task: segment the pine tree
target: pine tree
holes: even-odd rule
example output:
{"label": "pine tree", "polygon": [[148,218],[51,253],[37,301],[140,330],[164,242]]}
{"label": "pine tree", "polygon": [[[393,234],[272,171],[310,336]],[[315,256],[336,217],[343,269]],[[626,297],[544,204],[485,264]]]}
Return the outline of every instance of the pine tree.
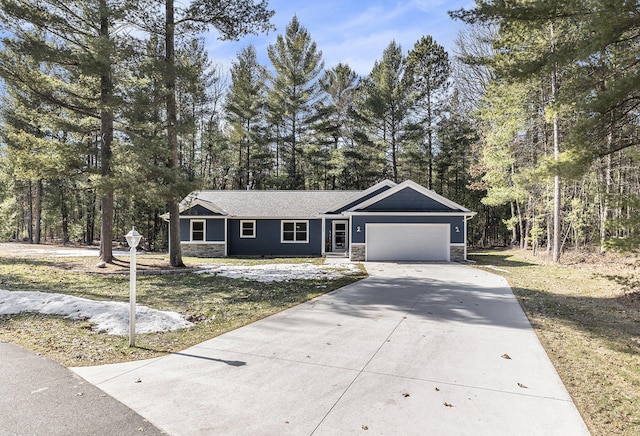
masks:
{"label": "pine tree", "polygon": [[227,119],[231,125],[231,140],[237,150],[237,160],[236,175],[234,185],[235,189],[260,188],[263,183],[271,162],[271,154],[265,139],[266,120],[265,115],[266,86],[267,70],[258,63],[255,47],[251,45],[242,50],[231,67],[231,83],[225,104]]}
{"label": "pine tree", "polygon": [[355,111],[354,104],[355,94],[359,80],[358,74],[345,64],[340,63],[333,68],[326,71],[319,81],[321,89],[327,97],[319,102],[317,109],[317,121],[314,125],[316,143],[324,149],[324,189],[338,189],[338,177],[344,170],[345,166],[343,151],[347,145],[353,143],[355,121],[354,117]]}
{"label": "pine tree", "polygon": [[[640,42],[640,17],[635,3],[622,0],[608,1],[592,0],[569,2],[524,1],[506,4],[502,2],[478,2],[476,9],[455,11],[451,15],[471,23],[498,23],[500,31],[496,40],[497,56],[497,74],[517,79],[546,76],[551,90],[549,99],[545,109],[549,115],[554,145],[554,158],[552,164],[554,175],[554,215],[553,247],[554,261],[559,259],[560,213],[561,205],[559,173],[578,176],[589,170],[594,159],[600,159],[610,154],[638,144],[640,140],[637,134],[616,136],[616,133],[636,124],[638,93],[637,84],[640,80],[635,53]],[[609,55],[616,52],[623,55],[612,64],[608,64]],[[607,71],[605,81],[593,70]],[[608,208],[605,204],[603,223],[604,228]]]}
{"label": "pine tree", "polygon": [[317,78],[323,68],[322,52],[318,50],[316,45],[307,29],[300,24],[295,15],[285,29],[285,35],[278,35],[276,42],[268,47],[268,55],[274,69],[269,95],[269,106],[273,116],[277,121],[282,131],[278,133],[278,137],[282,138],[288,149],[285,157],[287,176],[285,187],[289,189],[299,189],[305,186],[304,175],[301,171],[301,160],[307,140],[309,126],[312,120],[314,104],[320,95]]}
{"label": "pine tree", "polygon": [[450,67],[448,55],[444,48],[435,42],[431,36],[425,36],[417,41],[407,57],[407,74],[411,76],[412,89],[415,94],[414,98],[420,107],[419,111],[423,113],[421,124],[423,125],[426,136],[425,150],[427,158],[427,187],[433,190],[433,163],[435,151],[435,128],[436,120],[439,114],[439,106],[444,102],[443,94],[446,90],[450,71]]}
{"label": "pine tree", "polygon": [[[3,41],[5,48],[23,57],[27,57],[47,68],[26,71],[16,64],[1,62],[0,73],[7,83],[19,83],[43,101],[83,116],[99,120],[99,133],[93,135],[100,139],[96,146],[100,153],[101,180],[99,184],[101,195],[102,219],[100,259],[105,262],[112,262],[113,195],[112,170],[111,165],[114,124],[114,109],[117,105],[114,92],[113,73],[118,51],[118,41],[115,34],[114,26],[127,12],[129,5],[106,0],[82,1],[43,0],[35,4],[13,0],[1,0],[0,4],[1,20],[9,32]],[[82,131],[82,126],[75,125],[74,129]]]}
{"label": "pine tree", "polygon": [[151,34],[159,34],[164,36],[164,53],[162,67],[166,117],[166,133],[169,155],[166,164],[168,169],[170,192],[166,199],[169,213],[169,263],[176,267],[184,266],[180,245],[179,202],[189,189],[181,173],[178,143],[176,93],[176,35],[198,34],[213,26],[218,32],[221,40],[235,40],[244,35],[273,29],[269,21],[274,12],[267,9],[267,1],[263,0],[256,4],[250,0],[195,0],[186,8],[176,8],[174,0],[163,0],[164,7],[158,11],[156,2],[150,0],[137,13],[137,24]]}
{"label": "pine tree", "polygon": [[385,48],[381,61],[376,61],[369,76],[364,80],[363,89],[366,95],[362,109],[372,124],[373,132],[379,145],[387,154],[389,171],[394,182],[399,182],[399,164],[402,147],[402,137],[410,123],[414,102],[410,95],[411,75],[405,74],[406,60],[400,45],[393,41]]}

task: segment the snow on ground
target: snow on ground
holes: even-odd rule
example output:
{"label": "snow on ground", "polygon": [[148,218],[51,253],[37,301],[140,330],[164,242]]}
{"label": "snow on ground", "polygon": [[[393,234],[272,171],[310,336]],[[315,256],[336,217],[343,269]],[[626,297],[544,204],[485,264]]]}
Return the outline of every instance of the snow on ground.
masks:
{"label": "snow on ground", "polygon": [[[59,249],[43,248],[30,248],[22,251],[22,253],[29,255],[38,255],[58,257],[99,257],[99,250],[91,248],[81,248],[77,249],[63,248]],[[113,255],[130,255],[130,250],[113,250]],[[143,253],[137,250],[137,254],[143,254]]]}
{"label": "snow on ground", "polygon": [[[95,331],[116,335],[125,335],[129,333],[129,303],[105,301],[98,301],[60,294],[39,292],[13,291],[0,290],[0,315],[11,315],[23,312],[38,313],[50,315],[59,315],[72,320],[87,320],[94,325]],[[136,310],[136,333],[145,333],[174,330],[189,327],[193,324],[189,322],[183,316],[175,312],[160,311],[137,305]]]}
{"label": "snow on ground", "polygon": [[[118,335],[126,335],[129,331],[129,303],[91,300],[62,294],[20,291],[8,291],[0,289],[0,315],[11,315],[24,312],[63,316],[73,320],[87,320],[94,325],[95,331]],[[203,270],[195,272],[199,274],[205,273],[263,282],[275,282],[304,279],[322,279],[329,280],[359,272],[357,265],[347,263],[335,265],[293,264],[271,264],[246,266],[213,264],[199,266]],[[193,326],[183,316],[176,312],[160,311],[137,305],[136,310],[136,332],[145,333],[174,330]]]}
{"label": "snow on ground", "polygon": [[262,282],[264,283],[306,279],[325,279],[327,280],[336,279],[346,275],[352,274],[360,271],[356,265],[349,263],[344,263],[336,265],[318,265],[303,263],[301,264],[270,264],[246,266],[217,264],[200,265],[201,270],[196,272],[199,274],[206,273],[232,278],[237,278]]}

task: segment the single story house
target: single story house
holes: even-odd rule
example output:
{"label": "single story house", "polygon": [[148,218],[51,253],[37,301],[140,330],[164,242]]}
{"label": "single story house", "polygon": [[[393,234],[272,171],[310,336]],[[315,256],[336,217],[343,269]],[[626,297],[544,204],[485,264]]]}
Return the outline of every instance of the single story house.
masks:
{"label": "single story house", "polygon": [[180,231],[183,254],[187,256],[215,257],[238,256],[322,256],[332,252],[348,256],[353,261],[461,261],[467,258],[467,222],[475,213],[412,181],[406,181],[399,184],[386,180],[363,191],[206,190],[193,192],[182,201],[180,207]]}

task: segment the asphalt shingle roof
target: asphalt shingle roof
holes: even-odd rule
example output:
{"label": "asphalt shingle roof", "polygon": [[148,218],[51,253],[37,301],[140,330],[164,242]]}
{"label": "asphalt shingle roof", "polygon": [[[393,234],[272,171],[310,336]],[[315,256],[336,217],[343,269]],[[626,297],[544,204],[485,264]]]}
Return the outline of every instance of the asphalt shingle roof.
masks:
{"label": "asphalt shingle roof", "polygon": [[[328,211],[333,207],[338,206],[363,191],[343,191],[339,190],[329,191],[309,191],[245,190],[241,191],[225,190],[216,191],[197,191],[195,197],[191,197],[192,200],[199,199],[211,203],[226,212],[229,216],[248,217],[313,217]],[[183,205],[188,207],[189,197]]]}

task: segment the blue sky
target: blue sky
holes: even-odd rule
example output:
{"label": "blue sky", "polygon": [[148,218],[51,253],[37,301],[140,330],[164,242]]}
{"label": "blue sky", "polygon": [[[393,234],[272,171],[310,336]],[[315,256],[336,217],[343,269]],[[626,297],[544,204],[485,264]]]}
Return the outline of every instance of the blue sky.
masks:
{"label": "blue sky", "polygon": [[275,10],[275,14],[271,21],[278,29],[266,35],[244,37],[238,42],[217,40],[214,32],[206,36],[206,44],[211,60],[227,68],[242,48],[250,43],[255,45],[260,62],[268,66],[267,46],[276,40],[277,35],[284,34],[286,26],[295,14],[300,22],[307,29],[323,54],[326,70],[341,62],[346,63],[359,74],[363,76],[369,73],[375,61],[380,59],[383,51],[393,39],[400,44],[406,53],[422,36],[430,35],[452,55],[456,36],[463,24],[450,18],[446,11],[462,8],[471,8],[476,3],[470,0],[277,0],[269,0],[269,8]]}

